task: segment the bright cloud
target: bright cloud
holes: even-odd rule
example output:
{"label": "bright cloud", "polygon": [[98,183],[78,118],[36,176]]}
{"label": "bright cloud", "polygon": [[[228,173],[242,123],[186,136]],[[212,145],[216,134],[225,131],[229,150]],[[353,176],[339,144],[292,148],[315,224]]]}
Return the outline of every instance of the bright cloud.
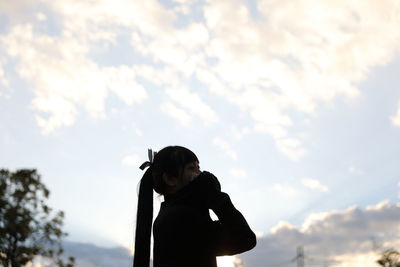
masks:
{"label": "bright cloud", "polygon": [[229,143],[222,139],[218,137],[215,137],[213,140],[213,144],[218,147],[222,150],[224,151],[224,153],[232,159],[235,160],[237,160],[237,154],[231,147]]}
{"label": "bright cloud", "polygon": [[272,190],[286,197],[290,197],[292,198],[298,195],[298,191],[292,187],[287,185],[275,184],[272,186]]}
{"label": "bright cloud", "polygon": [[100,67],[86,56],[89,48],[67,34],[58,38],[45,35],[40,35],[35,33],[31,24],[15,26],[8,35],[0,39],[9,55],[17,60],[17,72],[24,78],[30,81],[35,91],[35,97],[32,102],[32,107],[37,113],[35,117],[39,126],[43,128],[43,133],[47,134],[62,126],[69,126],[73,124],[78,114],[78,109],[81,105],[94,117],[105,117],[105,101],[111,91],[128,105],[141,102],[147,98],[146,90],[136,82],[135,72],[127,66],[113,67]]}
{"label": "bright cloud", "polygon": [[226,267],[235,267],[235,256],[225,256],[221,257],[217,257],[217,266]]}
{"label": "bright cloud", "polygon": [[280,222],[277,226],[272,228],[269,235],[258,239],[257,245],[255,249],[244,254],[242,258],[248,267],[259,266],[272,266],[280,264],[283,266],[292,266],[294,262],[289,262],[296,256],[296,247],[300,245],[304,246],[305,255],[309,259],[313,258],[316,261],[331,261],[330,266],[340,267],[349,266],[376,266],[375,261],[379,255],[373,251],[374,245],[372,239],[382,245],[382,250],[386,248],[399,246],[400,242],[397,235],[400,231],[400,225],[398,219],[400,216],[400,206],[384,202],[377,205],[372,209],[362,209],[355,207],[351,207],[345,210],[332,211],[318,214],[312,214],[304,223],[301,229],[286,222]]}
{"label": "bright cloud", "polygon": [[250,133],[250,129],[247,127],[241,128],[243,129],[239,129],[235,126],[232,126],[231,128],[234,136],[236,139],[240,139],[246,135]]}
{"label": "bright cloud", "polygon": [[353,174],[362,175],[364,174],[364,171],[355,167],[349,167],[349,172]]}
{"label": "bright cloud", "polygon": [[277,147],[280,152],[288,157],[293,160],[299,160],[302,156],[306,154],[306,150],[302,147],[301,143],[298,139],[292,138],[283,138],[281,139],[277,139],[276,142]]}
{"label": "bright cloud", "polygon": [[279,221],[278,224],[270,229],[270,234],[275,234],[280,230],[284,228],[289,229],[295,229],[297,228],[288,222],[284,221]]}
{"label": "bright cloud", "polygon": [[231,175],[238,178],[247,178],[248,176],[247,172],[245,170],[239,169],[231,169],[230,172]]}
{"label": "bright cloud", "polygon": [[399,192],[398,190],[398,197],[400,201],[400,182],[397,184]]}
{"label": "bright cloud", "polygon": [[5,79],[4,71],[1,65],[0,66],[0,84],[5,87],[6,87],[8,86],[8,82],[6,78]]}
{"label": "bright cloud", "polygon": [[393,125],[398,126],[396,127],[400,127],[400,102],[399,104],[399,108],[398,106],[397,113],[389,118],[391,119]]}
{"label": "bright cloud", "polygon": [[10,89],[8,80],[5,76],[3,67],[0,60],[0,97],[8,97],[10,94]]}
{"label": "bright cloud", "polygon": [[[355,84],[365,78],[370,68],[388,62],[398,52],[400,33],[395,29],[399,27],[398,12],[398,2],[389,0],[384,2],[382,6],[377,7],[375,1],[354,2],[350,4],[344,1],[301,1],[282,3],[266,1],[258,1],[260,17],[258,21],[253,20],[246,6],[238,1],[218,1],[206,6],[204,12],[207,25],[212,33],[210,45],[206,53],[220,59],[208,76],[215,78],[208,81],[218,81],[211,87],[213,91],[241,107],[246,109],[246,99],[238,97],[254,90],[251,85],[263,92],[275,92],[280,101],[252,101],[252,105],[248,108],[258,127],[278,140],[286,135],[286,130],[292,122],[284,112],[291,107],[305,113],[314,113],[317,103],[331,101],[338,96],[355,97],[360,93]],[[295,159],[305,154],[303,149],[299,143],[289,153],[286,146],[279,150]],[[382,25],[390,25],[381,32]],[[299,153],[293,152],[300,149]]]}
{"label": "bright cloud", "polygon": [[376,262],[380,257],[376,252],[368,252],[366,253],[350,253],[341,255],[333,258],[333,262],[338,262],[338,264],[331,265],[331,266],[338,267],[376,267],[378,266]]}
{"label": "bright cloud", "polygon": [[0,1],[0,11],[1,13],[9,15],[11,19],[15,20],[23,18],[24,13],[30,8],[34,5],[32,1],[28,0],[19,0],[17,1]]}
{"label": "bright cloud", "polygon": [[139,156],[137,155],[126,155],[122,160],[122,164],[128,166],[134,166],[139,167],[142,162]]}
{"label": "bright cloud", "polygon": [[40,21],[46,21],[47,19],[46,15],[40,12],[39,11],[36,15],[36,18]]}
{"label": "bright cloud", "polygon": [[315,179],[305,178],[301,180],[301,183],[306,187],[313,190],[317,190],[319,191],[326,192],[328,191],[328,187],[324,185],[323,185],[317,180]]}
{"label": "bright cloud", "polygon": [[[37,122],[45,133],[74,124],[81,106],[95,118],[105,118],[105,102],[110,93],[116,94],[125,104],[142,103],[148,95],[139,79],[148,80],[165,90],[169,100],[187,112],[209,125],[218,121],[218,115],[206,101],[207,97],[187,88],[193,88],[192,80],[196,80],[212,94],[248,113],[252,119],[250,123],[256,131],[267,134],[275,140],[278,151],[293,160],[298,160],[307,153],[302,141],[292,134],[290,130],[297,123],[290,114],[294,111],[310,115],[318,112],[318,105],[333,101],[338,97],[353,98],[360,94],[357,84],[365,79],[370,69],[376,66],[388,63],[399,52],[400,40],[399,2],[395,0],[349,2],[344,0],[279,2],[259,0],[256,5],[258,17],[254,19],[245,2],[226,0],[205,2],[200,10],[189,2],[179,0],[174,8],[170,9],[155,0],[141,1],[115,0],[95,2],[89,1],[43,1],[57,16],[60,27],[58,35],[38,33],[34,24],[19,24],[14,20],[11,30],[0,38],[4,55],[17,61],[16,72],[32,86],[35,96],[32,107],[36,112]],[[107,54],[109,48],[118,42],[118,37],[127,33],[131,36],[131,49],[146,58],[146,63],[132,61],[129,66],[104,67],[91,58],[90,51],[102,51]],[[20,4],[2,4],[3,10],[11,17],[17,17],[17,10],[26,9],[22,1],[16,1]],[[199,13],[183,26],[178,23],[181,15]],[[39,23],[48,23],[46,12],[35,12]],[[400,124],[400,113],[391,118],[395,126]],[[187,115],[183,120],[173,115],[181,124],[187,125]],[[6,81],[0,73],[0,82]],[[42,106],[41,104],[48,101],[52,103]],[[62,103],[59,109],[57,103]]]}
{"label": "bright cloud", "polygon": [[198,94],[189,92],[189,90],[181,88],[180,89],[176,88],[175,89],[169,88],[166,92],[169,97],[181,106],[190,111],[194,115],[199,117],[207,124],[215,123],[217,121],[217,117],[214,111],[200,98]]}
{"label": "bright cloud", "polygon": [[175,106],[175,105],[169,102],[167,103],[163,103],[160,108],[164,112],[181,123],[182,125],[187,126],[191,123],[192,119],[190,115],[184,110]]}
{"label": "bright cloud", "polygon": [[139,129],[136,129],[135,132],[138,136],[143,136],[143,132]]}

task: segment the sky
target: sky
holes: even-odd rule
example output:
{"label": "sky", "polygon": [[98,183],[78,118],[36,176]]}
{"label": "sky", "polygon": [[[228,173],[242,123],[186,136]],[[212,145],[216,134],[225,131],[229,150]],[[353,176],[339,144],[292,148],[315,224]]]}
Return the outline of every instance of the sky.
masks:
{"label": "sky", "polygon": [[[329,266],[373,266],[379,251],[391,247],[400,248],[400,98],[400,2],[396,0],[373,1],[319,0],[198,1],[194,0],[146,1],[110,0],[10,1],[0,0],[0,167],[15,170],[19,168],[36,168],[51,192],[50,201],[52,208],[66,212],[65,227],[70,240],[108,246],[120,245],[133,249],[138,184],[143,173],[138,166],[147,159],[147,148],[158,150],[169,145],[182,145],[196,152],[202,169],[215,174],[235,205],[244,215],[259,238],[257,248],[240,256],[247,265],[268,264],[292,266],[297,246],[302,245],[310,259],[330,260]],[[155,214],[163,197],[155,197]]]}

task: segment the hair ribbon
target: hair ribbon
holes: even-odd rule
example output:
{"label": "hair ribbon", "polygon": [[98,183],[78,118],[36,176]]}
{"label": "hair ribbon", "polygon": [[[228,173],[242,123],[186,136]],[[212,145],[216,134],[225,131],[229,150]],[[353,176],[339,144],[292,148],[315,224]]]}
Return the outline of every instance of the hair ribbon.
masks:
{"label": "hair ribbon", "polygon": [[157,153],[158,152],[151,150],[153,149],[148,149],[148,156],[149,160],[144,162],[139,168],[142,170],[143,170],[147,167],[149,167],[153,164],[154,158]]}

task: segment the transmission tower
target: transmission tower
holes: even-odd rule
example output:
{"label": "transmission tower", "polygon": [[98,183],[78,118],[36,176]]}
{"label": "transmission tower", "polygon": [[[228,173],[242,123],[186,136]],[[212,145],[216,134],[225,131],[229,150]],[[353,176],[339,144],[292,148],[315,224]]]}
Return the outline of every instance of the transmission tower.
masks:
{"label": "transmission tower", "polygon": [[296,257],[297,261],[297,267],[304,267],[304,251],[303,246],[298,246],[297,249],[297,253]]}

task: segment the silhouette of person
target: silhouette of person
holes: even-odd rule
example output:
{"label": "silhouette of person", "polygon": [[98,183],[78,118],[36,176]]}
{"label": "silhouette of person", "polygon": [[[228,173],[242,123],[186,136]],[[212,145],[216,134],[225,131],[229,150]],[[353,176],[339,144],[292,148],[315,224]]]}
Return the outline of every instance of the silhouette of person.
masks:
{"label": "silhouette of person", "polygon": [[[216,256],[232,255],[248,251],[256,246],[256,237],[243,216],[233,205],[228,194],[221,192],[221,187],[217,178],[209,172],[200,170],[198,157],[186,147],[176,146],[168,146],[159,151],[150,162],[145,162],[140,168],[149,167],[141,179],[138,204],[134,258],[134,267],[148,267],[150,258],[150,241],[153,211],[153,190],[164,196],[164,200],[161,204],[160,210],[154,222],[153,229],[154,244],[153,253],[153,267],[216,267]],[[219,219],[215,222],[210,218],[209,209],[213,210]]]}

